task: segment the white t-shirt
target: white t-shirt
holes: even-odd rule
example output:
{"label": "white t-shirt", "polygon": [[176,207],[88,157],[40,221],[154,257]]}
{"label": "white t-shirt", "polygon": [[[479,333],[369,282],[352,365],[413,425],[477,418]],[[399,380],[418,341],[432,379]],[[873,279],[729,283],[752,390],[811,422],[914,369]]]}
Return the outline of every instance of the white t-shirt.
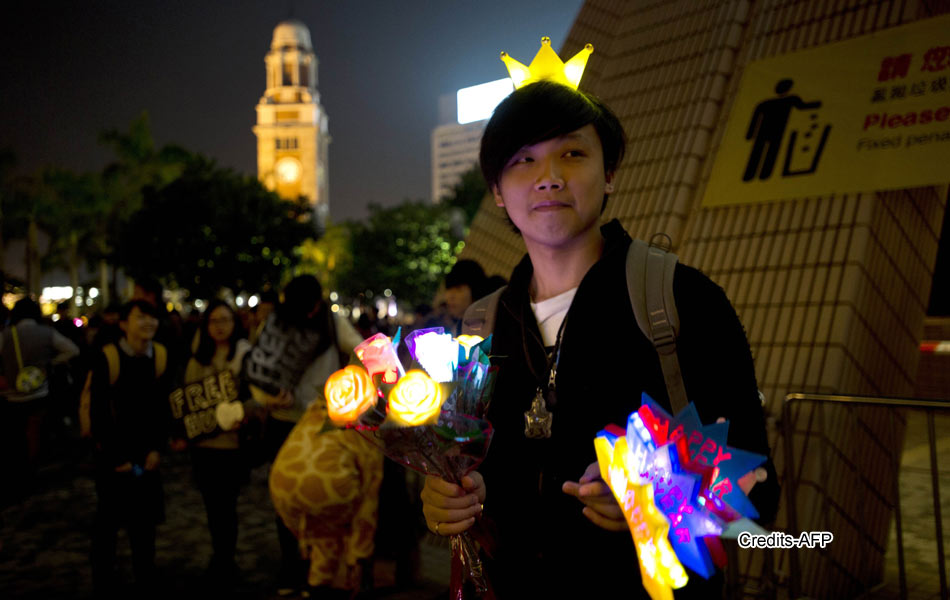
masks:
{"label": "white t-shirt", "polygon": [[537,320],[544,344],[546,348],[553,347],[556,342],[558,331],[566,315],[576,293],[576,287],[563,293],[538,303],[531,302],[531,307]]}

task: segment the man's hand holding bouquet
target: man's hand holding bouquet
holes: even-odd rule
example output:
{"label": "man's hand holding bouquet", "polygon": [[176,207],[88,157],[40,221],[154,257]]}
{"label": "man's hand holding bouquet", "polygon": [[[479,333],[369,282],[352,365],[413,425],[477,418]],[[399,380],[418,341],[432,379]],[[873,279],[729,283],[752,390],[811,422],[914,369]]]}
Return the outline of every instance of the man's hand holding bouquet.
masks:
{"label": "man's hand holding bouquet", "polygon": [[[459,508],[480,511],[485,492],[480,475],[472,472],[485,457],[492,435],[492,426],[483,418],[490,401],[495,371],[489,362],[490,340],[469,336],[454,338],[439,328],[415,330],[406,337],[405,344],[411,358],[410,369],[404,369],[397,355],[399,335],[393,340],[380,333],[359,344],[354,350],[362,365],[350,365],[331,375],[325,386],[328,414],[334,424],[353,428],[378,445],[387,457],[427,475],[426,491],[435,484],[451,494],[463,489],[475,492],[476,503],[466,494],[454,499]],[[488,589],[474,542],[465,531],[475,520],[474,514],[467,525],[450,522],[459,513],[453,507],[441,522],[425,516],[436,534],[453,536],[452,598],[461,598],[463,576],[469,579],[481,594]]]}

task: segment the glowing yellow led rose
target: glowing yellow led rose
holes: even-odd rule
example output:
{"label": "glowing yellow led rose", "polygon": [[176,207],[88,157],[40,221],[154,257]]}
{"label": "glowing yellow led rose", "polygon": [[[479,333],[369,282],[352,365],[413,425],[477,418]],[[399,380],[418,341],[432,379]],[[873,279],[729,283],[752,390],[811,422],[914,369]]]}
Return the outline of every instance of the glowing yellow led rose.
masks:
{"label": "glowing yellow led rose", "polygon": [[404,425],[413,426],[435,423],[438,418],[443,399],[441,387],[422,370],[409,370],[396,384],[389,394],[389,415],[397,422]]}
{"label": "glowing yellow led rose", "polygon": [[341,426],[355,422],[361,414],[375,405],[377,397],[377,392],[371,378],[365,369],[356,365],[350,365],[335,372],[327,379],[324,390],[327,405],[328,415],[333,423]]}
{"label": "glowing yellow led rose", "polygon": [[466,359],[470,357],[471,349],[484,340],[481,336],[464,334],[456,337],[456,341],[463,347],[465,348],[465,353]]}

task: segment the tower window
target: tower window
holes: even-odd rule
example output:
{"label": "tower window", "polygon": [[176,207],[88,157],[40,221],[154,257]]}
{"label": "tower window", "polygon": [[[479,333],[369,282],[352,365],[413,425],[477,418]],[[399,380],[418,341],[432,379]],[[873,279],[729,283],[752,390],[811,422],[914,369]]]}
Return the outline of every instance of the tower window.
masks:
{"label": "tower window", "polygon": [[298,139],[294,137],[295,138],[275,138],[275,148],[278,150],[292,150],[298,148]]}
{"label": "tower window", "polygon": [[289,61],[283,63],[282,80],[282,85],[286,86],[290,86],[294,85],[293,78],[294,65]]}
{"label": "tower window", "polygon": [[299,67],[299,85],[303,87],[309,87],[309,65],[301,63]]}

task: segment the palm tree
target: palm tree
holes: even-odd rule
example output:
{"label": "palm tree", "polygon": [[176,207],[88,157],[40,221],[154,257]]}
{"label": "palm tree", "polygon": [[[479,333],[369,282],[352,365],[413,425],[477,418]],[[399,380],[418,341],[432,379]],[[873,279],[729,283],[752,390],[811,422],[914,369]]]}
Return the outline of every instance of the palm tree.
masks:
{"label": "palm tree", "polygon": [[37,202],[37,188],[35,178],[14,175],[15,156],[10,150],[0,151],[0,267],[3,291],[7,283],[7,276],[5,270],[5,245],[8,240],[26,237],[26,286],[28,293],[36,295],[40,278],[37,217],[40,212]]}
{"label": "palm tree", "polygon": [[[46,269],[58,267],[66,267],[74,295],[79,283],[79,269],[84,258],[94,255],[99,247],[97,242],[98,224],[107,217],[110,207],[102,188],[101,179],[97,174],[77,174],[61,169],[47,169],[42,174],[39,201],[42,216],[40,227],[49,234],[51,243],[43,265]],[[70,308],[76,309],[73,301]]]}
{"label": "palm tree", "polygon": [[[104,168],[102,175],[102,188],[108,209],[105,218],[99,220],[93,239],[100,268],[100,285],[106,304],[115,292],[117,259],[115,252],[122,230],[132,216],[142,207],[143,191],[146,187],[162,188],[181,175],[189,153],[180,147],[168,145],[156,150],[150,130],[148,112],[144,112],[131,123],[128,133],[115,129],[104,131],[100,136],[100,142],[112,148],[116,159]],[[113,265],[111,282],[108,275],[108,263]]]}

